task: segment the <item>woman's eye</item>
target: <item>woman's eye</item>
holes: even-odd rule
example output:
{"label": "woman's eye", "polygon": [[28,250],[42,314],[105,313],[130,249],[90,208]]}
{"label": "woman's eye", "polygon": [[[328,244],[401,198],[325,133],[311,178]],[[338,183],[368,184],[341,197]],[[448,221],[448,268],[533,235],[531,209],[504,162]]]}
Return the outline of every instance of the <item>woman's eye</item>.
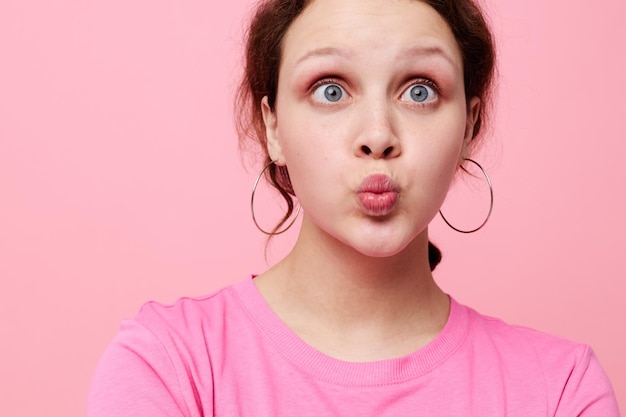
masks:
{"label": "woman's eye", "polygon": [[313,94],[313,98],[317,101],[324,102],[336,102],[340,101],[344,93],[343,88],[336,84],[326,84],[320,86],[314,90]]}
{"label": "woman's eye", "polygon": [[437,94],[435,90],[431,87],[425,84],[422,83],[418,84],[413,84],[402,94],[401,99],[404,101],[411,101],[419,103],[424,103],[432,101],[437,98]]}

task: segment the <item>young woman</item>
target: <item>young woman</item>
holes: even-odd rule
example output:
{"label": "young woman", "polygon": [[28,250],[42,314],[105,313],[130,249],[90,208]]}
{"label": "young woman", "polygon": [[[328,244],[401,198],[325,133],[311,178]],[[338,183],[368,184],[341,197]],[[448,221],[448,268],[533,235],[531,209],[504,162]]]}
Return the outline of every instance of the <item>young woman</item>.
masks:
{"label": "young woman", "polygon": [[289,204],[289,212],[273,233],[283,231],[301,206],[302,226],[294,249],[280,262],[262,274],[204,298],[184,299],[171,306],[148,303],[134,320],[126,321],[97,368],[90,396],[88,416],[455,416],[553,416],[618,417],[617,405],[609,382],[589,347],[485,317],[455,301],[436,286],[431,273],[440,255],[428,239],[428,224],[437,213],[456,173],[468,164],[488,108],[494,57],[492,38],[477,7],[469,0],[270,0],[261,4],[249,30],[245,73],[239,104],[242,132],[258,142],[268,159],[264,171]]}

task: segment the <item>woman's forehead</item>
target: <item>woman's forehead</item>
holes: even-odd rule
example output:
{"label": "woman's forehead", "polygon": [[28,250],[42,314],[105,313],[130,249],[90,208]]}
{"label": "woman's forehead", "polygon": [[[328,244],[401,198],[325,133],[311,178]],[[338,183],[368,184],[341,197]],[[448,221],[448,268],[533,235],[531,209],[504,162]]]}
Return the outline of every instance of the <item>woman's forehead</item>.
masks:
{"label": "woman's forehead", "polygon": [[421,50],[428,53],[438,52],[445,58],[461,66],[461,53],[453,33],[445,20],[431,7],[426,3],[416,0],[314,0],[291,25],[283,40],[283,58],[294,63],[312,55],[330,52],[347,55],[362,52],[366,49],[372,51],[390,52],[396,48],[399,55],[404,50],[413,52]]}

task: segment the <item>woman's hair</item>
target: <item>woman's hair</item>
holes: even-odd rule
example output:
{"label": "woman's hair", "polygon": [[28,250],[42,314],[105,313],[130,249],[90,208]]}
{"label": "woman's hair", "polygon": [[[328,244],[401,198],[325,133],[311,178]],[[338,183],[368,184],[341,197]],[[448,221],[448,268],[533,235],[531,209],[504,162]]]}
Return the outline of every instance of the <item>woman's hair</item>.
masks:
{"label": "woman's hair", "polygon": [[[265,165],[271,162],[267,149],[267,140],[261,108],[261,102],[264,96],[268,96],[268,104],[274,111],[277,93],[279,72],[282,54],[282,40],[291,24],[313,0],[263,0],[259,5],[252,19],[246,35],[244,73],[239,88],[235,106],[240,148],[245,151],[249,140],[258,143],[265,157]],[[495,48],[490,30],[479,7],[471,0],[414,0],[424,2],[437,11],[448,24],[454,35],[462,55],[465,95],[468,102],[473,97],[479,97],[481,101],[481,111],[474,126],[473,139],[479,137],[491,106],[492,83],[495,66]],[[273,187],[277,189],[287,204],[287,212],[273,230],[277,231],[293,213],[294,205],[293,199],[294,193],[286,166],[271,165],[267,171],[268,180]],[[438,248],[429,242],[429,259],[431,270],[441,261],[441,253]]]}

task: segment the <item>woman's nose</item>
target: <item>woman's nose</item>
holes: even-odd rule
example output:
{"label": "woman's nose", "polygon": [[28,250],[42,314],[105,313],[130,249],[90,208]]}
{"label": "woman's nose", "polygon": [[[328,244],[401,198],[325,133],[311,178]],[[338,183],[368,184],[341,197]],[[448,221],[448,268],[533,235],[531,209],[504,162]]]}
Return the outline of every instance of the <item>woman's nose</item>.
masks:
{"label": "woman's nose", "polygon": [[367,157],[375,159],[385,159],[394,158],[400,155],[401,151],[400,142],[395,133],[393,117],[390,110],[387,105],[377,104],[362,112],[361,122],[359,127],[360,131],[354,144],[354,151],[356,156],[361,157]]}

